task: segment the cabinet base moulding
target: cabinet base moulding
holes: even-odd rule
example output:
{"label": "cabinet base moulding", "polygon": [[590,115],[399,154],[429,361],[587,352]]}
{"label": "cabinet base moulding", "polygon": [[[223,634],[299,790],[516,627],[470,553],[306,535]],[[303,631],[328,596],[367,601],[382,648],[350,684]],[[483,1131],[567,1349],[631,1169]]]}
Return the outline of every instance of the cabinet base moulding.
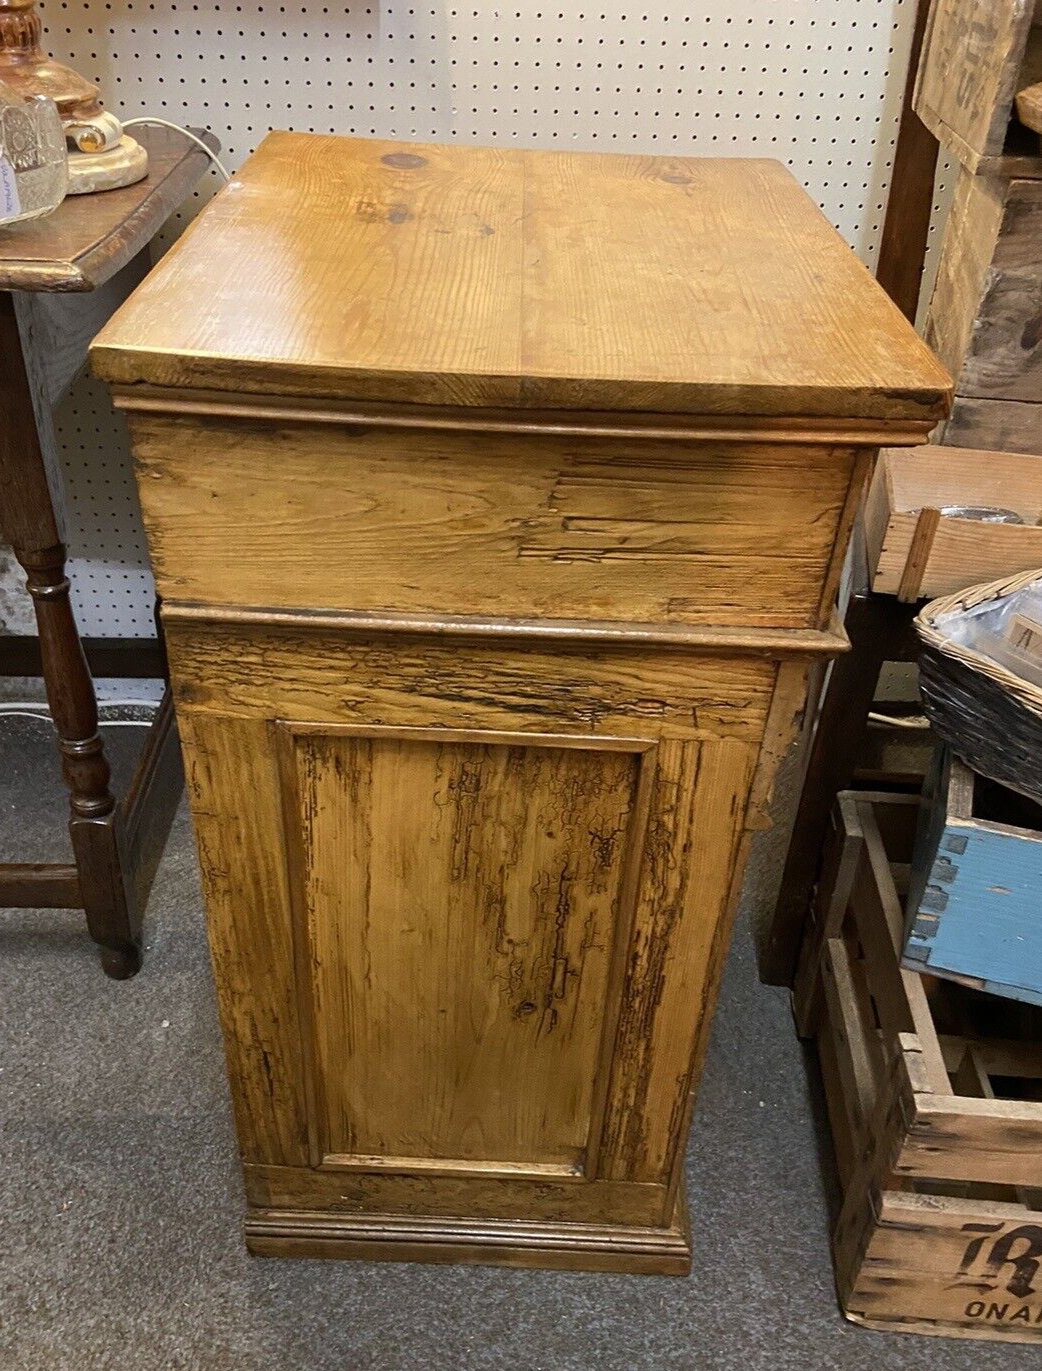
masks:
{"label": "cabinet base moulding", "polygon": [[484,1220],[392,1215],[336,1215],[303,1210],[250,1210],[244,1226],[247,1249],[257,1256],[447,1264],[456,1263],[625,1274],[688,1275],[691,1269],[691,1244],[686,1202],[679,1198],[673,1225],[662,1229],[621,1226]]}

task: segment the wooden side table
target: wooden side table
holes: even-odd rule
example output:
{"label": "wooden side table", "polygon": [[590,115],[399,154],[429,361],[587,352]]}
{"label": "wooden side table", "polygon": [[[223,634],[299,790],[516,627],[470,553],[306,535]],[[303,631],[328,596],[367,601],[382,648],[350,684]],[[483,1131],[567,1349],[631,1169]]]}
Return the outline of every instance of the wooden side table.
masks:
{"label": "wooden side table", "polygon": [[[144,181],[121,190],[68,200],[50,217],[0,232],[0,527],[24,570],[38,625],[40,666],[57,734],[70,801],[74,864],[0,864],[0,907],[83,908],[106,973],[119,980],[139,969],[141,914],[184,781],[169,690],[164,695],[127,796],[119,803],[111,790],[92,677],[70,603],[62,496],[51,410],[83,363],[90,338],[150,269],[148,243],[200,178],[206,166],[206,156],[179,133],[158,127],[144,133],[152,170]],[[32,665],[24,651],[7,654],[3,674],[20,674]],[[141,670],[163,675],[162,650],[145,652]]]}

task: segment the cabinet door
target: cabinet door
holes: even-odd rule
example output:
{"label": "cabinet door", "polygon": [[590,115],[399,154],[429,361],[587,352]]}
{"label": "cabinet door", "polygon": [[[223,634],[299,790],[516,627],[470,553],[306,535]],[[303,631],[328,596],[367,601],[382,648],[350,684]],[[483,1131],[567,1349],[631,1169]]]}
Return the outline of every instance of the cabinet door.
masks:
{"label": "cabinet door", "polygon": [[[379,671],[379,686],[364,692],[331,651],[312,674],[289,642],[263,647],[267,684],[259,686],[247,656],[219,667],[226,712],[216,712],[212,693],[199,705],[175,631],[189,782],[200,845],[211,939],[243,1155],[263,1178],[262,1203],[320,1207],[353,1197],[369,1208],[532,1214],[645,1224],[661,1223],[683,1134],[693,1069],[705,1036],[756,752],[775,669],[771,664],[707,664],[668,653],[582,659],[581,653],[501,654],[482,679],[481,648],[457,645],[447,653],[472,684],[461,712],[488,716],[489,727],[444,725],[452,682],[434,668],[440,648],[423,649],[423,684],[397,695],[392,673],[414,679],[404,658]],[[503,727],[508,717],[563,692],[589,700],[599,677],[602,703],[585,711],[596,732]],[[486,689],[494,672],[516,674],[520,662],[530,672],[525,696]],[[735,737],[719,736],[719,718],[733,697]],[[200,660],[214,680],[213,644],[200,636]],[[296,683],[271,684],[278,665],[296,669]],[[410,712],[415,724],[375,721]],[[309,717],[291,717],[306,692]]]}
{"label": "cabinet door", "polygon": [[651,743],[425,730],[346,730],[319,726],[280,728],[299,996],[310,1023],[311,1161],[317,1165],[407,1171],[433,1169],[572,1176],[585,1174],[604,1081],[598,1068],[617,997],[619,951],[632,919],[634,860],[643,841],[642,760]]}

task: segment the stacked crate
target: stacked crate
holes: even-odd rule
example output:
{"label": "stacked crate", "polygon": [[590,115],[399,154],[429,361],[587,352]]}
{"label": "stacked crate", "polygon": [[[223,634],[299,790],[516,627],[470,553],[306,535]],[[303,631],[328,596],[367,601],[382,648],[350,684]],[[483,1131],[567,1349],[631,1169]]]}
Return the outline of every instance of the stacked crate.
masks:
{"label": "stacked crate", "polygon": [[977,988],[1042,1006],[1042,922],[1039,917],[1039,894],[1042,889],[1042,804],[975,772],[949,750],[939,750],[925,789],[908,902],[904,965]]}
{"label": "stacked crate", "polygon": [[937,280],[923,332],[956,380],[956,402],[942,441],[957,446],[1034,453],[1042,452],[1042,163],[1038,134],[1021,125],[1014,110],[1017,92],[1042,79],[1042,5],[1033,0],[933,0],[917,81],[915,109],[946,151],[961,163],[951,214],[945,231]]}
{"label": "stacked crate", "polygon": [[920,975],[900,966],[904,932],[904,899],[919,802],[907,796],[847,791],[840,796],[814,913],[804,942],[794,1001],[799,1028],[817,1041],[842,1191],[833,1257],[841,1302],[848,1318],[877,1328],[989,1339],[1042,1342],[1042,1056],[1039,1009]]}

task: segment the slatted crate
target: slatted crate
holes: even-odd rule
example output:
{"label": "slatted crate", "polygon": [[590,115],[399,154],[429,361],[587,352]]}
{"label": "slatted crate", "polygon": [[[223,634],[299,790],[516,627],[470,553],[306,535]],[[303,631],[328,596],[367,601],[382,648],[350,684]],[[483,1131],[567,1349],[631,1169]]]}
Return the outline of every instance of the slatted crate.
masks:
{"label": "slatted crate", "polygon": [[912,885],[906,904],[906,935],[903,963],[906,967],[979,989],[1042,1006],[1042,921],[1039,910],[1039,894],[1042,889],[1042,805],[977,773],[947,749],[939,748],[927,781],[917,835]]}
{"label": "slatted crate", "polygon": [[988,176],[1041,176],[1042,172],[1037,136],[1018,121],[1014,109],[1017,92],[1042,80],[1042,5],[1036,0],[931,0],[914,98],[915,110],[943,147],[973,173]]}
{"label": "slatted crate", "polygon": [[[866,547],[872,590],[878,594],[903,595],[908,599],[933,598],[1042,566],[1042,456],[951,447],[931,443],[911,450],[881,449],[867,499],[864,518]],[[957,507],[1000,507],[1020,515],[1023,523],[990,523],[946,513],[923,543],[920,526],[924,510]]]}
{"label": "slatted crate", "polygon": [[840,796],[819,898],[803,951],[795,995],[798,1025],[817,1041],[842,1191],[841,1207],[834,1235],[834,1257],[840,1302],[848,1318],[874,1328],[986,1339],[1042,1342],[1042,1020],[1037,1009],[903,970],[899,962],[904,920],[901,894],[914,837],[916,802],[906,797],[847,793]]}

